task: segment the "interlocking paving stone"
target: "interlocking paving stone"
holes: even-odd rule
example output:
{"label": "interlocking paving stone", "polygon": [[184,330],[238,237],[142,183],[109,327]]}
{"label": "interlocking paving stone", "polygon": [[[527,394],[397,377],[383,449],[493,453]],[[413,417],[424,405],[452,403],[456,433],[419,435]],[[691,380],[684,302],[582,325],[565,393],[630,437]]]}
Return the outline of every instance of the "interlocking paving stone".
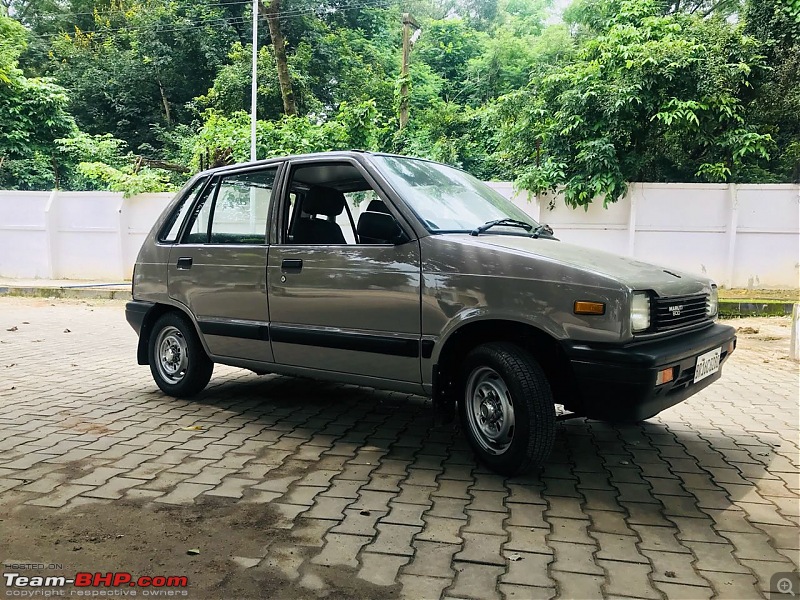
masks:
{"label": "interlocking paving stone", "polygon": [[317,486],[295,485],[288,493],[284,495],[282,502],[289,504],[295,504],[307,506],[313,506],[316,496],[327,489],[325,486]]}
{"label": "interlocking paving stone", "polygon": [[582,507],[583,500],[581,498],[561,497],[556,497],[546,496],[549,503],[548,514],[549,517],[560,517],[570,519],[587,519]]}
{"label": "interlocking paving stone", "polygon": [[423,469],[410,468],[408,471],[408,476],[403,482],[408,485],[412,485],[428,487],[432,488],[437,486],[436,479],[438,475],[438,471]]}
{"label": "interlocking paving stone", "polygon": [[507,563],[501,553],[501,548],[503,544],[507,539],[505,535],[493,535],[477,533],[470,533],[462,532],[461,536],[464,540],[463,549],[455,555],[454,560],[459,561],[496,565],[501,566]]}
{"label": "interlocking paving stone", "polygon": [[503,533],[503,522],[506,517],[506,513],[494,512],[478,510],[467,510],[468,519],[468,523],[462,530],[462,532],[477,533],[483,533],[496,535]]}
{"label": "interlocking paving stone", "polygon": [[141,484],[143,481],[119,476],[110,478],[105,484],[90,491],[84,493],[81,495],[96,498],[117,499],[122,498],[126,490]]}
{"label": "interlocking paving stone", "polygon": [[586,509],[586,513],[590,520],[589,531],[595,532],[610,533],[620,535],[636,535],[636,533],[628,523],[625,517],[624,511],[614,511],[596,510]]}
{"label": "interlocking paving stone", "polygon": [[606,571],[606,581],[604,587],[604,596],[627,596],[639,598],[650,598],[660,600],[661,594],[653,588],[649,579],[651,568],[649,564],[633,564],[629,562],[624,562],[608,560],[597,560],[598,565]]}
{"label": "interlocking paving stone", "polygon": [[[628,513],[626,521],[630,524],[637,524],[661,526],[672,526],[672,523],[666,518],[662,512],[662,506],[651,504],[644,504],[628,502],[620,502],[620,507]],[[702,517],[704,513],[696,512],[691,516]]]}
{"label": "interlocking paving stone", "polygon": [[[29,349],[16,338],[0,346],[0,362],[10,353],[19,365],[17,390],[0,389],[0,500],[45,513],[88,505],[114,506],[114,500],[201,505],[204,496],[223,495],[238,503],[260,503],[275,516],[276,535],[263,547],[264,561],[251,552],[233,555],[243,573],[256,573],[269,564],[316,596],[329,590],[318,565],[350,569],[347,576],[389,586],[403,598],[586,598],[590,597],[749,598],[766,596],[773,572],[796,569],[800,555],[800,472],[798,468],[796,367],[781,359],[765,363],[756,351],[740,350],[726,365],[723,380],[689,400],[644,423],[624,427],[579,418],[559,423],[556,450],[542,470],[506,479],[476,463],[472,452],[454,426],[435,426],[428,401],[408,395],[269,376],[263,378],[227,367],[216,367],[213,383],[198,402],[169,398],[158,392],[134,360],[136,339],[115,306],[84,315],[76,305],[59,304],[34,311],[47,319],[77,321],[73,335],[49,339]],[[55,356],[66,351],[78,368],[40,360],[42,351]],[[24,310],[1,299],[0,322]],[[73,373],[98,362],[89,386]],[[124,351],[107,353],[109,339]],[[202,431],[180,428],[200,424]]]}
{"label": "interlocking paving stone", "polygon": [[413,542],[414,554],[412,561],[403,569],[404,573],[424,576],[452,578],[454,574],[452,563],[453,556],[459,549],[459,545],[425,541],[417,539]]}
{"label": "interlocking paving stone", "polygon": [[456,565],[456,575],[454,585],[446,591],[446,597],[457,598],[466,598],[480,600],[490,600],[495,599],[500,600],[501,596],[497,588],[497,579],[505,572],[503,567],[480,564],[468,564],[462,563]]}
{"label": "interlocking paving stone", "polygon": [[[355,535],[374,536],[377,531],[375,526],[380,518],[387,514],[384,512],[375,510],[369,511],[361,509],[343,509],[344,519],[330,531],[334,533],[341,533]],[[313,517],[316,513],[313,510],[307,514]]]}
{"label": "interlocking paving stone", "polygon": [[529,552],[529,553],[552,554],[552,549],[548,544],[547,538],[550,530],[535,528],[507,526],[505,528],[509,535],[509,539],[503,546],[504,550]]}
{"label": "interlocking paving stone", "polygon": [[[548,574],[548,565],[554,560],[551,555],[516,552],[512,553],[507,551],[502,554],[508,562],[508,571],[499,579],[502,583],[527,586],[549,587],[553,585],[553,581]],[[513,556],[514,560],[510,560],[509,556]]]}
{"label": "interlocking paving stone", "polygon": [[[654,583],[655,588],[661,591],[671,600],[711,600],[714,596],[715,592],[709,587],[700,587],[669,583],[658,581]],[[739,598],[740,596],[722,594],[720,598]]]}
{"label": "interlocking paving stone", "polygon": [[[155,501],[172,504],[187,504],[193,502],[197,496],[214,488],[214,484],[200,484],[185,482],[181,482],[167,494],[159,497]],[[134,490],[129,490],[129,493]]]}
{"label": "interlocking paving stone", "polygon": [[[795,550],[800,550],[800,536],[797,535],[797,528],[790,526],[778,526],[763,524],[756,524],[756,528],[768,534],[771,545],[778,549]],[[727,531],[720,534],[727,537]]]}
{"label": "interlocking paving stone", "polygon": [[246,490],[258,482],[254,480],[235,477],[225,477],[221,484],[206,493],[206,495],[233,498],[242,498]]}
{"label": "interlocking paving stone", "polygon": [[595,562],[594,553],[599,549],[595,546],[565,542],[555,542],[551,541],[549,545],[553,548],[555,555],[555,560],[552,565],[553,570],[592,575],[603,575],[603,570]]}
{"label": "interlocking paving stone", "polygon": [[553,571],[552,575],[556,582],[561,598],[585,599],[602,597],[602,586],[604,579],[601,569],[601,575],[589,575],[572,572],[567,572]]}
{"label": "interlocking paving stone", "polygon": [[[632,524],[631,528],[637,532],[641,540],[639,547],[640,550],[649,550],[665,552],[686,553],[690,553],[689,549],[676,539],[674,528]],[[718,539],[711,529],[708,522],[702,522],[698,528],[706,534],[706,539],[711,538],[714,542]]]}
{"label": "interlocking paving stone", "polygon": [[394,493],[400,492],[399,484],[405,477],[401,475],[392,475],[373,472],[368,483],[362,488],[367,490],[382,491]]}
{"label": "interlocking paving stone", "polygon": [[557,541],[581,544],[595,545],[596,541],[589,536],[587,530],[590,524],[589,520],[583,520],[560,518],[548,518],[547,521],[553,529],[549,539],[552,541]]}
{"label": "interlocking paving stone", "polygon": [[469,500],[445,497],[432,496],[433,506],[429,508],[426,507],[426,513],[428,516],[441,517],[445,518],[467,520],[467,515],[466,508],[469,504]]}
{"label": "interlocking paving stone", "polygon": [[506,599],[517,600],[549,600],[555,597],[557,592],[555,587],[541,587],[525,586],[501,583],[498,587],[500,591]]}
{"label": "interlocking paving stone", "polygon": [[57,490],[46,495],[35,498],[27,501],[26,504],[37,506],[50,507],[57,508],[65,506],[71,499],[81,494],[94,489],[92,486],[82,485],[68,484],[59,486]]}
{"label": "interlocking paving stone", "polygon": [[400,503],[392,501],[390,504],[390,509],[389,513],[381,518],[382,523],[405,525],[424,527],[425,523],[422,519],[422,514],[428,509],[424,505]]}
{"label": "interlocking paving stone", "polygon": [[17,481],[10,479],[7,481],[12,485],[8,485],[6,489],[10,489],[18,485],[20,491],[37,493],[42,494],[48,494],[61,485],[68,476],[62,473],[49,473],[26,485],[22,485],[23,481]]}
{"label": "interlocking paving stone", "polygon": [[464,541],[459,532],[465,521],[459,520],[423,515],[423,519],[425,526],[420,534],[418,534],[416,539],[420,540],[438,542],[453,544],[460,544]]}
{"label": "interlocking paving stone", "polygon": [[397,578],[398,572],[402,566],[406,564],[410,559],[405,556],[400,556],[385,554],[376,554],[366,551],[361,554],[361,567],[356,576],[375,585],[386,586],[393,585]]}
{"label": "interlocking paving stone", "polygon": [[419,527],[379,523],[375,526],[378,532],[374,542],[367,547],[369,552],[407,556],[413,556],[414,552],[412,545],[412,538],[423,529]]}
{"label": "interlocking paving stone", "polygon": [[757,584],[757,580],[753,575],[749,574],[718,573],[711,571],[705,571],[703,576],[717,592],[719,598],[747,599],[762,597],[764,596],[758,592]]}
{"label": "interlocking paving stone", "polygon": [[757,585],[763,592],[770,591],[770,584],[772,576],[776,573],[783,572],[797,572],[797,565],[787,560],[779,562],[767,561],[759,561],[747,559],[742,559],[740,562],[752,572],[756,577],[757,581]]}
{"label": "interlocking paving stone", "polygon": [[748,502],[740,502],[738,501],[733,504],[739,508],[744,510],[747,514],[748,521],[752,523],[757,523],[777,525],[790,525],[786,518],[780,515],[777,508],[774,504],[759,504]]}
{"label": "interlocking paving stone", "polygon": [[402,586],[400,593],[400,598],[407,600],[420,600],[437,599],[441,597],[445,589],[451,585],[452,580],[448,578],[442,578],[418,575],[414,574],[401,574],[398,579]]}
{"label": "interlocking paving stone", "polygon": [[3,467],[9,469],[27,469],[38,463],[48,459],[58,460],[51,454],[45,454],[36,452],[32,452],[14,460],[3,464]]}
{"label": "interlocking paving stone", "polygon": [[505,523],[508,525],[550,529],[550,524],[544,520],[544,513],[548,506],[543,505],[516,504],[508,503],[507,507],[509,511],[509,516]]}
{"label": "interlocking paving stone", "polygon": [[321,495],[339,498],[345,498],[354,500],[358,499],[358,491],[366,482],[355,480],[333,480],[329,486]]}
{"label": "interlocking paving stone", "polygon": [[603,559],[613,561],[621,561],[629,563],[635,563],[648,564],[647,558],[641,554],[637,546],[637,539],[633,537],[611,534],[595,532],[590,535],[596,539],[599,546],[599,550],[596,554],[596,558],[599,560]]}
{"label": "interlocking paving stone", "polygon": [[472,484],[472,480],[439,480],[436,490],[427,492],[433,496],[439,496],[452,498],[456,499],[471,500],[471,496],[468,490]]}
{"label": "interlocking paving stone", "polygon": [[663,581],[669,583],[680,583],[702,587],[708,585],[707,581],[700,576],[693,566],[694,556],[687,554],[671,553],[647,550],[642,550],[642,553],[649,558],[653,567],[653,571],[650,577],[655,581]]}
{"label": "interlocking paving stone", "polygon": [[490,511],[506,513],[508,509],[505,505],[504,501],[508,492],[478,490],[472,489],[470,492],[473,498],[470,506],[472,510]]}

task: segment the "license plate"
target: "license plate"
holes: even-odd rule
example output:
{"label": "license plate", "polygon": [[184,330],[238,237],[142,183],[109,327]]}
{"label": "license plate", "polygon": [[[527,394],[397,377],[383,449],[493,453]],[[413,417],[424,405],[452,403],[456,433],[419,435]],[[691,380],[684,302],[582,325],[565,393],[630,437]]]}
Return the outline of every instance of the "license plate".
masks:
{"label": "license plate", "polygon": [[720,366],[721,348],[717,348],[708,352],[698,356],[696,364],[694,379],[695,383],[715,373],[719,370]]}

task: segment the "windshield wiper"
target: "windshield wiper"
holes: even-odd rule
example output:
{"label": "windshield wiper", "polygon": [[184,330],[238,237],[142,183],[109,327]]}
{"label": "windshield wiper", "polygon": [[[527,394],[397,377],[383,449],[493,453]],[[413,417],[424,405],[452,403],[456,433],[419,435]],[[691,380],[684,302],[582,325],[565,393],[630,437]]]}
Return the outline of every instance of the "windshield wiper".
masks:
{"label": "windshield wiper", "polygon": [[528,223],[518,220],[510,218],[504,218],[486,222],[480,226],[475,228],[471,233],[472,236],[477,236],[495,226],[505,226],[520,227],[524,229],[528,232],[534,227]]}
{"label": "windshield wiper", "polygon": [[549,237],[552,237],[554,232],[550,226],[546,224],[539,224],[531,233],[532,237],[537,238],[542,234],[544,234]]}

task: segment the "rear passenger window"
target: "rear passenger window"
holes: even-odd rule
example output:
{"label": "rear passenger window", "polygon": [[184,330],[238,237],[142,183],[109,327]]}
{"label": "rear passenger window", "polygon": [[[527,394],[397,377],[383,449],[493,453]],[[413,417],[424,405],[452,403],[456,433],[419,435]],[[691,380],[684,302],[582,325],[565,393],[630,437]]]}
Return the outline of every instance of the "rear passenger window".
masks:
{"label": "rear passenger window", "polygon": [[210,244],[265,244],[267,213],[273,187],[276,170],[230,176],[223,178],[218,189],[212,220]]}
{"label": "rear passenger window", "polygon": [[196,207],[191,219],[189,230],[183,241],[192,244],[265,244],[267,214],[277,169],[273,168],[259,172],[233,175],[222,178]]}

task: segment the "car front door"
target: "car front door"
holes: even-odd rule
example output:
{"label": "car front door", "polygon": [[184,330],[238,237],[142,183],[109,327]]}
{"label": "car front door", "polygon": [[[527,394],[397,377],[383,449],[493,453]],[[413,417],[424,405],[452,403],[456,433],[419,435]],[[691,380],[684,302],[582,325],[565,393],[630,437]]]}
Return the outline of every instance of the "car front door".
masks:
{"label": "car front door", "polygon": [[[360,195],[362,209],[371,197],[389,211],[365,170],[353,161],[297,163],[292,164],[280,211],[277,243],[270,245],[268,260],[268,285],[270,301],[270,332],[275,361],[282,364],[401,382],[420,383],[420,290],[421,280],[419,243],[409,235],[400,243],[358,243],[349,213],[358,212],[352,199]],[[363,178],[359,193],[345,195],[336,185],[351,186],[357,177]],[[304,194],[298,187],[305,181],[313,181]],[[327,173],[331,174],[332,181],[321,179]]]}
{"label": "car front door", "polygon": [[210,353],[219,357],[229,357],[271,363],[273,358],[268,329],[269,313],[266,289],[266,264],[267,260],[266,225],[270,202],[279,167],[271,167],[225,174],[212,180],[196,202],[183,229],[181,241],[172,247],[168,272],[170,296],[188,307],[196,318]]}

